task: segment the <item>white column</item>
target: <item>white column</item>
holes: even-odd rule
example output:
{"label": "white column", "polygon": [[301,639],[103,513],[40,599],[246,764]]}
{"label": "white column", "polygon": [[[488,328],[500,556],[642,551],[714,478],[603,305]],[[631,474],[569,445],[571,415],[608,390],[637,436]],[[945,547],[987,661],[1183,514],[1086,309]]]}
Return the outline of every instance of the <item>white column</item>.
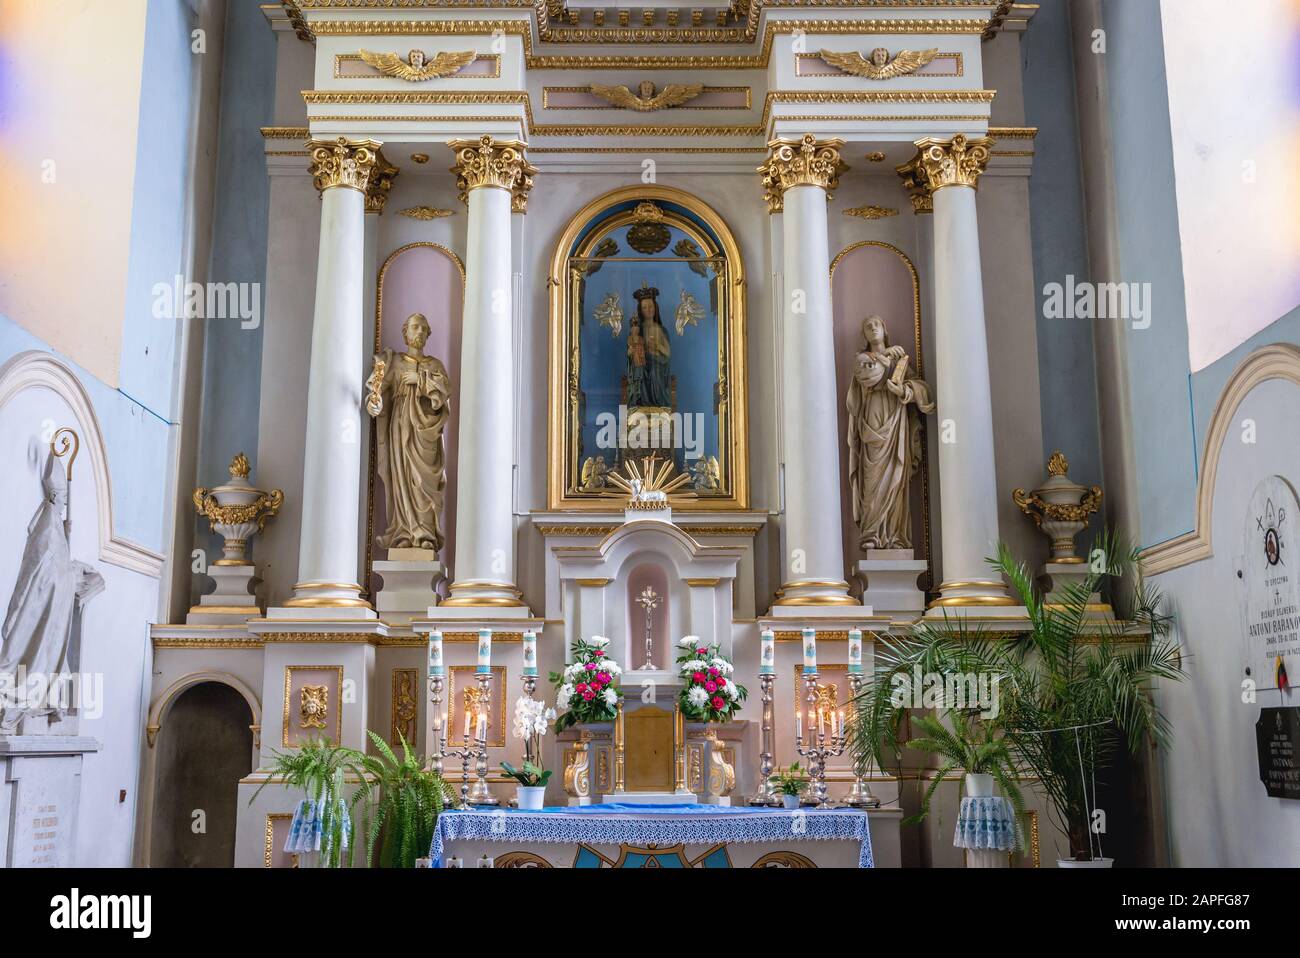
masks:
{"label": "white column", "polygon": [[994,553],[999,539],[991,393],[983,301],[975,186],[988,161],[990,140],[956,136],[951,141],[928,138],[917,142],[919,156],[899,170],[905,179],[931,196],[933,207],[933,255],[938,456],[943,567],[937,606],[1005,606],[1015,604],[985,560]]}
{"label": "white column", "polygon": [[323,198],[307,404],[307,428],[304,452],[298,580],[286,607],[364,610],[372,615],[358,585],[361,430],[360,415],[363,330],[364,195],[377,159],[379,144],[371,140],[351,141],[341,137],[337,141],[312,143],[312,173]]}
{"label": "white column", "polygon": [[513,453],[514,443],[512,256],[512,204],[522,209],[535,171],[524,158],[524,144],[484,136],[477,140],[458,140],[449,144],[456,154],[458,185],[468,210],[465,295],[462,334],[456,537],[451,596],[443,606],[524,608],[514,583]]}
{"label": "white column", "polygon": [[782,212],[783,277],[781,406],[784,470],[784,529],[783,584],[774,606],[857,605],[847,594],[842,538],[838,424],[826,206],[828,198],[846,167],[839,158],[840,139],[819,141],[808,134],[800,140],[773,140],[768,162],[761,168],[769,210]]}

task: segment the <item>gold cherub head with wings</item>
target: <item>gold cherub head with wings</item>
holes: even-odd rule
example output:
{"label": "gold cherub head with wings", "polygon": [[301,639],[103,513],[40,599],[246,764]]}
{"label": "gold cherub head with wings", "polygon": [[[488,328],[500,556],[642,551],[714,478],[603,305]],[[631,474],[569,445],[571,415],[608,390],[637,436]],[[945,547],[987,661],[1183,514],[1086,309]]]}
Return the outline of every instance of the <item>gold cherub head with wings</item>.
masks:
{"label": "gold cherub head with wings", "polygon": [[703,84],[668,84],[656,95],[653,82],[643,81],[639,86],[639,95],[632,93],[628,86],[595,84],[590,85],[590,92],[615,106],[642,112],[649,112],[678,106],[698,96],[703,90]]}
{"label": "gold cherub head with wings", "polygon": [[874,80],[888,80],[909,74],[932,61],[938,53],[937,48],[920,51],[903,50],[891,59],[886,48],[881,47],[873,50],[868,59],[856,51],[840,52],[823,49],[818,52],[818,56],[829,65],[852,75]]}
{"label": "gold cherub head with wings", "polygon": [[417,82],[453,74],[473,62],[476,57],[475,51],[453,52],[439,52],[429,61],[423,51],[414,49],[409,52],[405,61],[395,52],[376,53],[362,49],[358,54],[364,62],[385,75],[410,82]]}

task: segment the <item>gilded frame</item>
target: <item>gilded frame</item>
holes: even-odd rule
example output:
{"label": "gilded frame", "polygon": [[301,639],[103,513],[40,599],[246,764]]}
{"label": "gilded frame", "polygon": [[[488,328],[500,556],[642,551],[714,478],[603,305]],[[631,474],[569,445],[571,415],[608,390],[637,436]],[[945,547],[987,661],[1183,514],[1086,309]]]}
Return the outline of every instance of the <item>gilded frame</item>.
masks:
{"label": "gilded frame", "polygon": [[[607,192],[582,207],[568,222],[556,245],[548,278],[550,316],[548,439],[548,509],[583,512],[608,512],[615,506],[610,498],[576,492],[578,478],[576,412],[569,395],[571,383],[576,385],[580,359],[576,345],[577,325],[573,314],[574,292],[566,278],[570,250],[591,220],[609,208],[632,200],[667,201],[688,210],[706,224],[717,239],[727,266],[725,329],[719,337],[727,415],[726,442],[730,487],[727,494],[674,501],[674,509],[685,511],[748,510],[750,501],[749,486],[746,355],[745,270],[740,248],[727,224],[712,208],[693,195],[682,190],[660,185],[635,185]],[[697,225],[690,223],[689,233],[699,230]]]}

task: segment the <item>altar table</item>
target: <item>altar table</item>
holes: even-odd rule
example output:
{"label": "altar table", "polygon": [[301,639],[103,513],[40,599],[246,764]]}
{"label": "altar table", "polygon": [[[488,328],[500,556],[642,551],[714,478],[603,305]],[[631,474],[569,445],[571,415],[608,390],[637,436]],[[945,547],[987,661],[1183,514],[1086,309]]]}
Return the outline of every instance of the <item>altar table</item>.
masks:
{"label": "altar table", "polygon": [[856,809],[785,809],[696,805],[595,804],[583,807],[556,807],[533,811],[510,809],[448,810],[439,817],[431,850],[434,867],[444,867],[444,858],[457,857],[470,869],[486,854],[497,867],[707,867],[874,867],[867,813]]}

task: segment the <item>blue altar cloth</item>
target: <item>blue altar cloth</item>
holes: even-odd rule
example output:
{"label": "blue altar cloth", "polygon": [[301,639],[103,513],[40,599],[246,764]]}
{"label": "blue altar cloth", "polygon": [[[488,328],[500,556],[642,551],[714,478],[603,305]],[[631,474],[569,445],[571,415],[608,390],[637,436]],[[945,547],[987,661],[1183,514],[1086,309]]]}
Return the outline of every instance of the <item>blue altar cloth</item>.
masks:
{"label": "blue altar cloth", "polygon": [[445,843],[457,840],[574,843],[706,844],[732,842],[778,842],[796,833],[801,841],[848,840],[860,842],[858,868],[873,868],[867,813],[857,809],[806,809],[792,810],[743,806],[733,807],[693,804],[649,804],[607,803],[572,807],[548,807],[540,810],[498,809],[447,810],[439,816],[431,849],[432,867],[441,868]]}

